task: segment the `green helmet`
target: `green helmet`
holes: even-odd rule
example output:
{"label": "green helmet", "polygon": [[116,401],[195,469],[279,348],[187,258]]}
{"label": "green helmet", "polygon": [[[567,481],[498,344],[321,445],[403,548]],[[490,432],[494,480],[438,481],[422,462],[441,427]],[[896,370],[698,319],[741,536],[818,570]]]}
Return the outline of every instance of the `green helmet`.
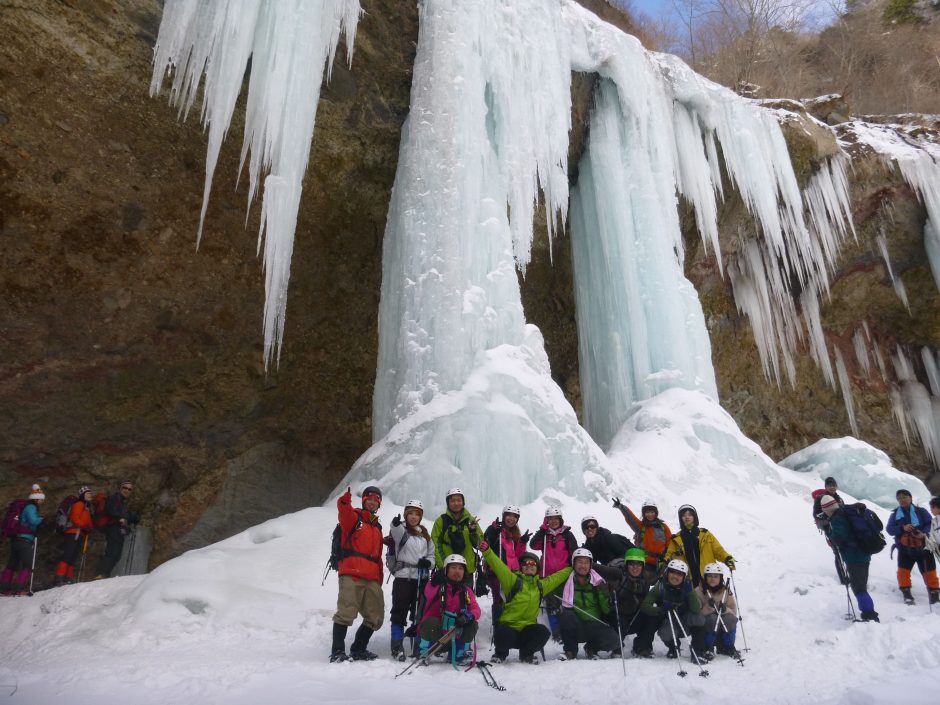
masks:
{"label": "green helmet", "polygon": [[642,549],[634,547],[627,550],[624,557],[625,562],[637,561],[645,564],[646,552]]}

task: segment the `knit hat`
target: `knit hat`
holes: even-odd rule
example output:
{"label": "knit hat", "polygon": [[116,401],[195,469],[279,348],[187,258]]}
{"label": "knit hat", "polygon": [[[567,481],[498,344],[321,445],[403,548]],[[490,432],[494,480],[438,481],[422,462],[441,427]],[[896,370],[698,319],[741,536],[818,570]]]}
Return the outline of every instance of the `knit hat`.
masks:
{"label": "knit hat", "polygon": [[33,484],[31,488],[31,492],[28,497],[29,500],[44,500],[46,497],[39,484]]}
{"label": "knit hat", "polygon": [[134,485],[133,481],[127,480],[123,480],[119,486],[121,490],[125,487],[127,487],[133,489]]}
{"label": "knit hat", "polygon": [[908,490],[903,488],[896,491],[896,498],[898,498],[902,495],[905,495],[909,497],[912,497],[912,493]]}
{"label": "knit hat", "polygon": [[821,510],[830,516],[837,511],[839,507],[839,503],[837,499],[828,495],[821,499],[820,506]]}

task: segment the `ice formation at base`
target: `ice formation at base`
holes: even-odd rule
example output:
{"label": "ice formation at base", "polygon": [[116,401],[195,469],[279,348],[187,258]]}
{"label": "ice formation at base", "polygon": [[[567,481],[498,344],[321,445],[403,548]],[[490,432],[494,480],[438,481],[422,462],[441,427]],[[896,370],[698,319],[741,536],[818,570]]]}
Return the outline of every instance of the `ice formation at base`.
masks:
{"label": "ice formation at base", "polygon": [[780,465],[802,473],[816,473],[819,477],[819,488],[825,478],[831,476],[837,480],[841,492],[889,508],[897,506],[895,492],[901,488],[907,488],[912,493],[915,503],[925,506],[931,495],[922,481],[918,478],[895,468],[887,455],[873,446],[851,437],[838,439],[824,439],[781,460]]}

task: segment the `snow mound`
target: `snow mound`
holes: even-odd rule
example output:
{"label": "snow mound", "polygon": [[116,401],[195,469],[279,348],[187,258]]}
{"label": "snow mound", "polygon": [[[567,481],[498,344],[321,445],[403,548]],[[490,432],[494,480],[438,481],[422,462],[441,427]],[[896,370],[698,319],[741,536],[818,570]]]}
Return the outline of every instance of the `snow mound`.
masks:
{"label": "snow mound", "polygon": [[872,502],[886,508],[897,506],[895,492],[902,487],[911,491],[915,503],[926,505],[931,495],[925,484],[918,478],[895,468],[890,459],[884,452],[860,440],[850,437],[838,439],[823,439],[806,448],[791,455],[781,461],[780,465],[802,473],[810,473],[819,478],[818,487],[822,487],[825,477],[832,476],[837,480],[840,490],[861,500]]}

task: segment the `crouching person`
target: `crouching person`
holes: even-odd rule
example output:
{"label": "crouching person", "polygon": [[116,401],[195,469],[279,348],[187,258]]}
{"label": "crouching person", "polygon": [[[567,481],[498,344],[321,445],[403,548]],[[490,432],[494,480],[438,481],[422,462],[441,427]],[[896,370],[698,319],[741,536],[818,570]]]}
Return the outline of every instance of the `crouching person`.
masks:
{"label": "crouching person", "polygon": [[716,645],[719,654],[735,657],[739,656],[734,645],[738,619],[736,601],[725,581],[722,566],[718,563],[712,563],[705,566],[704,582],[696,589],[696,594],[702,606],[701,614],[705,622],[700,630],[696,630],[699,637],[694,645],[697,653],[703,660],[711,660],[714,656]]}
{"label": "crouching person", "polygon": [[501,588],[506,597],[502,613],[494,630],[494,656],[491,660],[496,663],[505,662],[511,649],[518,649],[520,661],[532,664],[538,663],[536,654],[542,650],[550,637],[549,628],[537,623],[540,605],[543,597],[562,585],[572,572],[571,567],[566,567],[544,578],[539,577],[539,560],[536,554],[527,551],[519,557],[519,572],[513,572],[490,548],[486,541],[480,544],[483,557],[490,569],[497,577]]}
{"label": "crouching person", "polygon": [[572,561],[573,571],[563,587],[560,627],[565,659],[575,660],[580,642],[584,644],[585,655],[590,659],[598,659],[598,652],[604,651],[620,656],[620,644],[617,632],[608,622],[613,616],[605,580],[592,567],[593,557],[592,552],[584,547],[574,550]]}
{"label": "crouching person", "polygon": [[642,549],[634,547],[626,551],[624,558],[612,561],[608,567],[595,563],[594,568],[598,573],[611,587],[616,604],[616,612],[620,620],[620,637],[624,638],[629,634],[636,634],[639,609],[652,584],[656,582],[655,572],[646,570],[646,552]]}
{"label": "crouching person", "polygon": [[668,563],[664,577],[650,589],[640,608],[640,614],[637,620],[637,634],[633,644],[633,655],[643,658],[652,658],[653,637],[657,633],[668,648],[668,658],[679,658],[679,640],[690,631],[693,626],[699,627],[701,604],[688,578],[689,569],[686,563],[678,559],[673,559]]}
{"label": "crouching person", "polygon": [[452,662],[457,665],[467,665],[473,657],[471,645],[476,634],[481,611],[471,588],[464,582],[467,566],[466,559],[460,554],[451,554],[445,558],[442,570],[436,572],[424,589],[425,607],[418,629],[420,637],[420,654],[424,654],[447,633],[453,631],[447,640],[451,645],[450,653]]}
{"label": "crouching person", "polygon": [[[381,505],[382,495],[378,487],[370,486],[362,492],[362,509],[353,509],[350,489],[339,497],[337,502],[341,539],[337,609],[333,617],[333,632],[330,662],[341,662],[350,658],[354,660],[371,660],[378,656],[366,648],[373,633],[380,628],[384,620],[384,596],[382,591],[383,569],[382,564],[383,532],[376,513]],[[359,614],[364,619],[356,634],[348,657],[345,651],[345,636]]]}

